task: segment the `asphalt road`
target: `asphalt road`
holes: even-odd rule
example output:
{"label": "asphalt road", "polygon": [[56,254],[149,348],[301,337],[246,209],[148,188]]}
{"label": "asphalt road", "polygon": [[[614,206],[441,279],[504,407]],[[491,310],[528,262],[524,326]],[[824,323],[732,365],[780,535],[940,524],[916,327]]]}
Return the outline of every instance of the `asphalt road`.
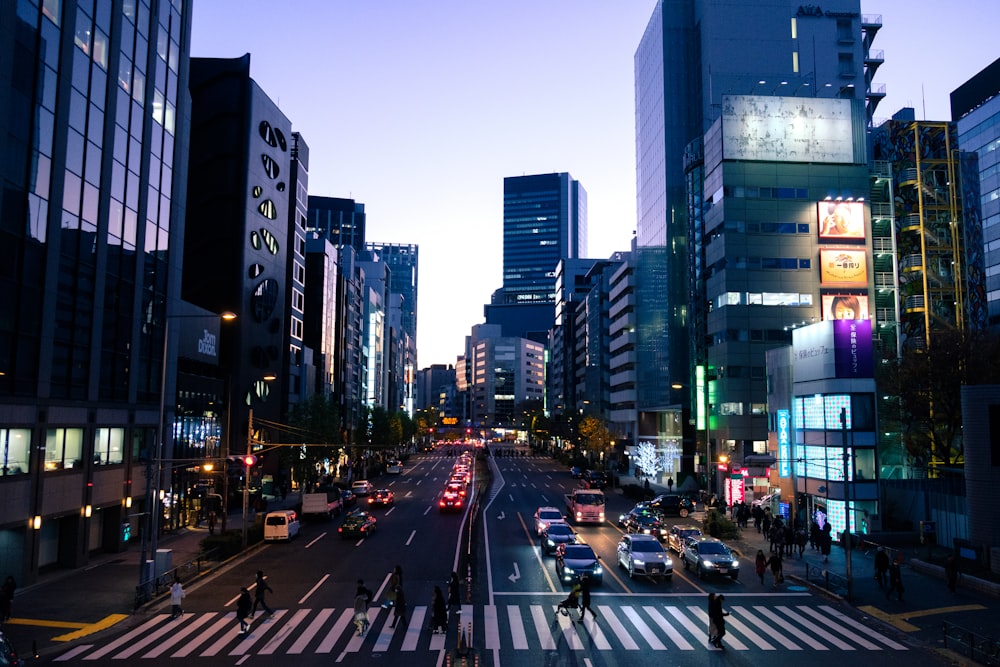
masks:
{"label": "asphalt road", "polygon": [[[843,665],[844,659],[905,661],[912,666],[948,664],[906,635],[873,621],[849,605],[792,585],[778,592],[759,584],[746,561],[742,577],[700,580],[676,563],[672,581],[631,578],[616,565],[616,549],[622,534],[612,520],[633,505],[619,493],[608,493],[608,522],[600,526],[579,526],[578,531],[605,563],[604,583],[593,591],[594,617],[577,624],[575,612],[563,617],[554,610],[568,588],[556,579],[554,558],[542,554],[531,520],[538,505],[561,506],[563,494],[576,485],[567,472],[548,458],[493,458],[480,463],[491,467],[492,484],[480,497],[484,520],[474,529],[473,591],[450,621],[447,635],[428,631],[432,586],[443,587],[466,544],[460,533],[464,514],[441,514],[435,503],[456,458],[437,452],[411,457],[402,475],[381,478],[375,486],[393,489],[397,500],[391,509],[375,509],[379,527],[370,538],[342,540],[335,532],[341,520],[307,524],[292,543],[269,545],[187,595],[184,617],[171,621],[168,608],[118,632],[107,632],[56,655],[54,661],[66,664],[116,664],[136,658],[149,665],[201,664],[210,665],[365,664],[381,659],[385,664],[425,665],[466,664],[617,666],[735,664],[788,664]],[[409,608],[408,622],[391,629],[392,611],[375,605],[369,611],[370,629],[359,638],[351,622],[355,582],[362,577],[383,601],[390,570],[400,564]],[[238,588],[252,584],[256,570],[263,570],[274,593],[267,595],[274,616],[257,615],[249,635],[238,636],[234,610]],[[706,640],[705,598],[708,592],[724,593],[731,613],[725,651],[708,648]]]}

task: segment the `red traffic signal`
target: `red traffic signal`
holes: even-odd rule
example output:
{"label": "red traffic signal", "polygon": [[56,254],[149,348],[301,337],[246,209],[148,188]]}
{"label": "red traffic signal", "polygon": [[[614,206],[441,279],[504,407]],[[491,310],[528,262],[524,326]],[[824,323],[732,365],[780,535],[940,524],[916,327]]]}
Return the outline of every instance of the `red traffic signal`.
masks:
{"label": "red traffic signal", "polygon": [[248,467],[253,467],[257,461],[257,457],[253,455],[246,455],[242,457],[242,462]]}

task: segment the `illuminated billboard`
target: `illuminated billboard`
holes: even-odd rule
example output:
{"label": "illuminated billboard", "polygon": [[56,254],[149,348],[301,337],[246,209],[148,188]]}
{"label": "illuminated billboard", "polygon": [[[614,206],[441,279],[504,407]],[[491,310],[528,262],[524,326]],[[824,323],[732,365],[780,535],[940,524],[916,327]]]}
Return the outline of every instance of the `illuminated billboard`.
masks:
{"label": "illuminated billboard", "polygon": [[822,286],[847,287],[866,287],[868,283],[866,253],[864,249],[820,249],[820,278]]}
{"label": "illuminated billboard", "polygon": [[869,320],[869,303],[868,296],[864,295],[830,294],[822,294],[823,320]]}
{"label": "illuminated billboard", "polygon": [[[847,99],[724,95],[723,99],[722,118],[723,159],[781,162],[802,162],[852,164],[865,162],[863,123],[854,123],[852,101]],[[856,141],[855,131],[858,127],[861,140]]]}
{"label": "illuminated billboard", "polygon": [[862,202],[822,201],[817,204],[817,216],[818,230],[820,239],[865,239],[864,207]]}
{"label": "illuminated billboard", "polygon": [[871,320],[835,320],[821,322],[793,330],[793,356],[795,383],[829,379],[859,379],[872,377],[874,365]]}

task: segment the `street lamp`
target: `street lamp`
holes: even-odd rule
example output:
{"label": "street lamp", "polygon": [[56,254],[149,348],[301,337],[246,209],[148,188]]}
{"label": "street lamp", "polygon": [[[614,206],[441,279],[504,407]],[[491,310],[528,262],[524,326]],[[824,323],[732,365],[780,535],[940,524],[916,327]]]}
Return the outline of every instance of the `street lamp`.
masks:
{"label": "street lamp", "polygon": [[[217,315],[200,313],[194,314],[174,314],[165,316],[164,321],[163,354],[161,363],[160,396],[155,448],[152,456],[147,460],[146,473],[146,527],[141,544],[139,587],[142,587],[157,577],[155,560],[157,552],[160,515],[162,511],[162,483],[165,434],[164,430],[166,390],[171,323],[172,319],[203,318],[218,317],[225,321],[235,320],[238,316],[229,310]],[[152,572],[148,572],[147,555],[151,555],[153,560]],[[147,543],[150,549],[147,553]]]}

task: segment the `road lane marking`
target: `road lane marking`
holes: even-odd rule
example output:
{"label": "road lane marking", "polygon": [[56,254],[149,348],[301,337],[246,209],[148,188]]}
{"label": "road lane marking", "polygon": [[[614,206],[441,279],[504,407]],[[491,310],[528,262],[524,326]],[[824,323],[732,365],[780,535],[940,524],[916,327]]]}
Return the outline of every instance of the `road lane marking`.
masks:
{"label": "road lane marking", "polygon": [[321,540],[327,535],[326,530],[319,535],[315,538],[306,544],[304,548],[308,549]]}
{"label": "road lane marking", "polygon": [[415,536],[416,530],[412,530],[410,535],[408,539],[406,540],[405,545],[408,546],[410,545]]}
{"label": "road lane marking", "polygon": [[298,604],[303,604],[331,575],[328,572],[298,601]]}
{"label": "road lane marking", "polygon": [[217,612],[208,612],[199,616],[190,624],[171,635],[165,638],[152,650],[143,656],[145,658],[154,658],[158,657],[180,642],[189,635],[193,633],[216,616]]}

